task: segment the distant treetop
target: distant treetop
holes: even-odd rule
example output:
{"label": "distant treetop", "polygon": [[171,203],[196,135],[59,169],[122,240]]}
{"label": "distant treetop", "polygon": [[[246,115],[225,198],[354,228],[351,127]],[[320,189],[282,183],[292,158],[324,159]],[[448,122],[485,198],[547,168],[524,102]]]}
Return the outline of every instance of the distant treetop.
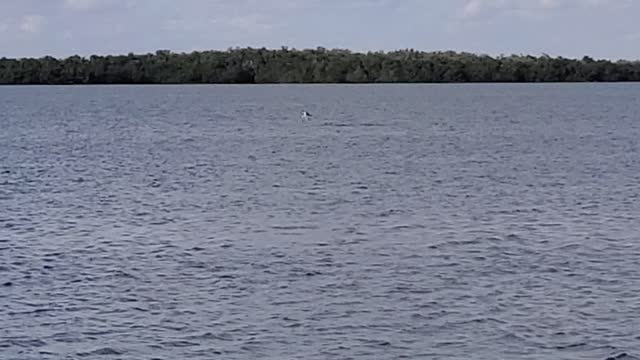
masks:
{"label": "distant treetop", "polygon": [[77,56],[59,59],[48,56],[37,59],[0,59],[0,84],[164,84],[187,83],[442,83],[483,82],[559,82],[640,81],[640,61],[621,61],[595,60],[587,56],[580,59],[555,58],[545,54],[539,57],[527,55],[492,56],[450,51],[442,52],[422,52],[412,49],[358,53],[345,49],[327,49],[320,47],[314,49],[296,50],[284,46],[278,50],[246,48],[231,48],[225,51],[211,51],[184,53],[174,53],[169,50],[159,50],[152,54],[134,54],[111,56],[101,56],[93,55],[88,58]]}

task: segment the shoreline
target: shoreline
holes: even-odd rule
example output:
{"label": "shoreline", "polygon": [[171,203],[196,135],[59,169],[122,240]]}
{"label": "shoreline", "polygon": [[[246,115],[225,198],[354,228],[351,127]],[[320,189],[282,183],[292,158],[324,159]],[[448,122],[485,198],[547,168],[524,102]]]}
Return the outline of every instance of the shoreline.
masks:
{"label": "shoreline", "polygon": [[277,50],[243,48],[215,51],[176,53],[166,50],[160,50],[155,53],[82,57],[74,56],[62,59],[51,57],[11,59],[0,57],[0,85],[174,85],[197,84],[439,84],[492,83],[564,83],[603,82],[640,82],[640,61],[616,60],[598,60],[585,56],[581,59],[570,59],[561,57],[518,55],[492,57],[488,55],[460,52],[422,52],[411,49],[388,52],[376,52],[360,53],[340,49],[328,50],[323,48],[299,50],[284,48]]}
{"label": "shoreline", "polygon": [[370,85],[381,86],[401,85],[410,86],[421,86],[430,85],[435,86],[462,85],[560,85],[564,84],[568,85],[595,84],[640,84],[640,80],[629,80],[627,81],[559,81],[537,82],[395,82],[383,83],[379,82],[357,83],[350,83],[346,82],[342,83],[333,82],[319,83],[300,83],[296,82],[284,83],[77,83],[67,84],[45,83],[10,84],[0,83],[0,88],[13,87],[41,87],[45,86],[58,87],[121,86],[137,86],[141,87],[146,86],[219,86],[249,87],[266,86],[372,86]]}

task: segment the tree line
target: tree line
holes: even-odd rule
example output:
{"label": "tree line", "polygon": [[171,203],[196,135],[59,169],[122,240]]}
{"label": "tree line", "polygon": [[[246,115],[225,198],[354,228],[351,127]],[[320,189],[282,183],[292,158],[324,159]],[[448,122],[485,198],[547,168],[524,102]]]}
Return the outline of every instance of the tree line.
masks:
{"label": "tree line", "polygon": [[0,59],[0,84],[144,84],[221,83],[421,83],[501,82],[567,82],[640,81],[640,61],[622,61],[595,60],[586,56],[581,59],[570,59],[561,57],[516,55],[491,57],[487,55],[453,52],[422,52],[411,49],[386,52],[355,53],[348,50],[323,48],[299,50],[284,48],[276,49],[235,48],[224,51],[209,51],[185,53],[175,53],[162,49],[152,54],[134,54],[110,56],[71,57],[60,59],[49,56],[40,58]]}

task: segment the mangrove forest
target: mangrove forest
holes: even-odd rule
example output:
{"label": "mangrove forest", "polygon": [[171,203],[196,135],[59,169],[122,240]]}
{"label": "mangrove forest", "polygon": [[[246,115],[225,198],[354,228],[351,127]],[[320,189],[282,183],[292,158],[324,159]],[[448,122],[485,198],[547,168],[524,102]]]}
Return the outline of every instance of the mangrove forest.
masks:
{"label": "mangrove forest", "polygon": [[454,52],[424,52],[411,49],[386,52],[357,53],[348,50],[323,48],[300,50],[283,47],[279,49],[234,48],[223,51],[199,51],[188,53],[176,53],[166,50],[160,50],[152,54],[136,54],[86,57],[74,56],[60,59],[49,56],[40,58],[0,59],[0,84],[187,84],[192,83],[231,84],[294,83],[453,83],[476,82],[597,82],[640,81],[640,61],[622,61],[596,60],[587,56],[580,59],[570,59],[561,57],[516,55],[504,56],[493,56]]}

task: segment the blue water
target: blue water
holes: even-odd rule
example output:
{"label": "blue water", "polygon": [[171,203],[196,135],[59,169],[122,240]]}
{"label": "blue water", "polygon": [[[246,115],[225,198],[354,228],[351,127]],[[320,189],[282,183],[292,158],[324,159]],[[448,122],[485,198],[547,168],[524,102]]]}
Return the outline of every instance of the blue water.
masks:
{"label": "blue water", "polygon": [[[464,85],[162,86],[0,87],[0,354],[2,359],[489,359],[635,359],[640,352],[640,84]],[[299,118],[303,108],[315,116],[307,122]]]}

